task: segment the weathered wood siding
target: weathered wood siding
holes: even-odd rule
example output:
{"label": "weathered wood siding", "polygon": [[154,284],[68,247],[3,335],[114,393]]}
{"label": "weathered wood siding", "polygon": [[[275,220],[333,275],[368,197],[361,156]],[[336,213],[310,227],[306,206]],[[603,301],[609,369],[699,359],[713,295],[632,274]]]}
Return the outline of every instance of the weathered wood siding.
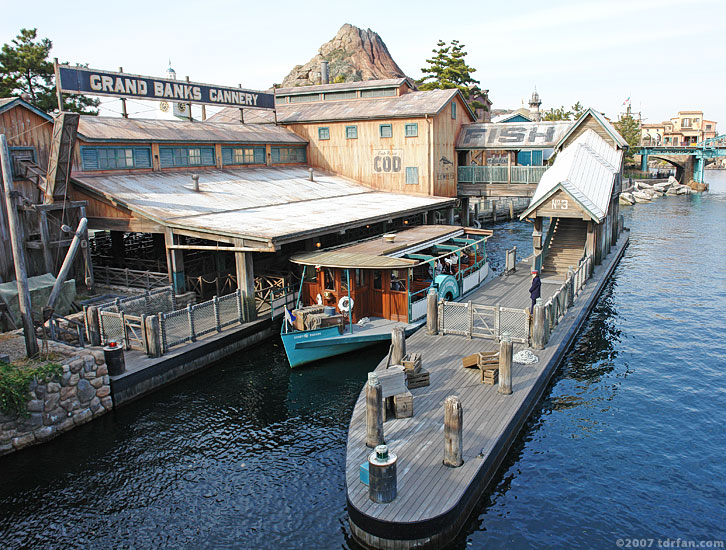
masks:
{"label": "weathered wood siding", "polygon": [[580,136],[589,129],[593,130],[609,144],[614,148],[618,148],[618,144],[613,139],[601,124],[590,115],[588,115],[587,119],[580,125],[574,131],[567,139],[564,143],[562,149],[565,148],[571,144]]}
{"label": "weathered wood siding", "polygon": [[537,217],[554,217],[573,218],[589,220],[590,217],[571,196],[561,189],[557,191],[538,208],[535,213]]}
{"label": "weathered wood siding", "polygon": [[[471,123],[466,107],[458,95],[438,113],[433,122],[432,171],[434,184],[432,194],[438,196],[453,197],[457,196],[457,154],[455,150],[455,145],[462,125]],[[455,101],[456,105],[456,119],[451,117],[452,105]]]}
{"label": "weathered wood siding", "polygon": [[[326,122],[288,125],[290,129],[308,141],[308,162],[311,166],[321,168],[352,179],[378,190],[402,193],[421,194],[429,194],[427,124],[426,118],[412,118],[410,119],[382,119],[363,121]],[[400,166],[391,166],[390,170],[384,170],[383,157],[387,155],[396,155],[401,157]],[[418,167],[418,184],[406,184],[406,167]],[[417,124],[419,134],[415,137],[405,137],[405,124]],[[390,124],[392,128],[392,138],[380,138],[380,124]],[[357,126],[357,136],[354,140],[346,138],[347,126]],[[319,128],[329,128],[330,139],[319,139]]]}
{"label": "weathered wood siding", "polygon": [[21,105],[10,109],[0,114],[0,132],[5,134],[9,147],[34,147],[36,155],[36,162],[43,170],[47,168],[53,125],[52,121],[48,121],[40,116]]}

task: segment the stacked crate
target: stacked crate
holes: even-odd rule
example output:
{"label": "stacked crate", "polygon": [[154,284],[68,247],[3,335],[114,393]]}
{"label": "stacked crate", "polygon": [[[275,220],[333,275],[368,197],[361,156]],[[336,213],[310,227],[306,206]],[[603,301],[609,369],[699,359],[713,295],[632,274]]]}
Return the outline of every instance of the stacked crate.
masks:
{"label": "stacked crate", "polygon": [[496,384],[498,379],[499,359],[499,354],[495,351],[490,352],[480,352],[462,358],[462,364],[464,368],[471,368],[475,367],[480,369],[481,374],[481,382],[490,385]]}
{"label": "stacked crate", "polygon": [[431,385],[430,384],[429,372],[422,368],[422,364],[421,355],[418,353],[412,353],[405,356],[401,362],[401,363],[405,370],[407,378],[407,385],[409,389],[412,389]]}

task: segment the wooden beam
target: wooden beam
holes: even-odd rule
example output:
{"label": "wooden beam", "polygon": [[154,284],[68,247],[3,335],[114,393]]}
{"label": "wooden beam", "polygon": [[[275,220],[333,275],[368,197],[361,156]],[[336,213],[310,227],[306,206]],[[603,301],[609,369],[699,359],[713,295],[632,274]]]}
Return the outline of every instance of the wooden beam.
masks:
{"label": "wooden beam", "polygon": [[[38,216],[39,228],[46,272],[49,273],[54,273],[54,266],[52,256],[50,249],[50,242],[48,226],[47,211],[41,211]],[[30,248],[31,242],[27,242],[26,245]]]}
{"label": "wooden beam", "polygon": [[267,248],[265,249],[261,248],[241,246],[242,247],[234,246],[224,246],[202,245],[181,245],[175,244],[168,247],[169,249],[176,250],[191,250],[210,251],[233,252],[275,252],[276,248]]}
{"label": "wooden beam", "polygon": [[15,268],[18,293],[19,307],[21,312],[26,349],[28,357],[35,357],[39,351],[32,318],[32,310],[25,263],[25,253],[21,236],[19,235],[20,225],[15,204],[13,199],[14,191],[12,181],[12,172],[10,162],[10,154],[5,135],[0,133],[0,159],[4,184],[4,190]]}
{"label": "wooden beam", "polygon": [[164,233],[165,229],[164,226],[142,218],[121,218],[99,217],[89,216],[89,229],[100,230],[120,231],[127,232],[158,233]]}

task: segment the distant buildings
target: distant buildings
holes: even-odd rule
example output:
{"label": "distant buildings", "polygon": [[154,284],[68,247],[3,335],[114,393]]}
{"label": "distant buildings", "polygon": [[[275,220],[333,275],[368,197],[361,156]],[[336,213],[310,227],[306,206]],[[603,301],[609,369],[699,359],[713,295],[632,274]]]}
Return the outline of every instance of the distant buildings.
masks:
{"label": "distant buildings", "polygon": [[660,123],[642,125],[641,146],[685,146],[694,145],[706,139],[712,138],[717,135],[716,122],[704,119],[702,111],[679,111],[677,116]]}

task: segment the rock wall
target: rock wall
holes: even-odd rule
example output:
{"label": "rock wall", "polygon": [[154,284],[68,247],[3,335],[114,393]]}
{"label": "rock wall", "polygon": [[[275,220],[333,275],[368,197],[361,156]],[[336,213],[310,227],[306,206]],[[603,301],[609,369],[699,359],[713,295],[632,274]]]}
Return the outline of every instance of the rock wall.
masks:
{"label": "rock wall", "polygon": [[0,413],[0,455],[10,453],[35,444],[42,443],[108,412],[113,408],[108,372],[102,351],[73,348],[55,343],[51,345],[51,351],[71,355],[57,362],[62,364],[63,373],[54,380],[43,383],[32,382],[29,387],[28,416],[8,416]]}
{"label": "rock wall", "polygon": [[298,65],[286,76],[282,83],[283,87],[316,85],[321,83],[320,62],[326,59],[329,63],[329,76],[331,84],[341,77],[344,82],[405,77],[404,73],[392,58],[385,44],[377,33],[369,29],[364,30],[349,24],[344,24],[333,39],[321,46],[318,53],[304,65]]}

